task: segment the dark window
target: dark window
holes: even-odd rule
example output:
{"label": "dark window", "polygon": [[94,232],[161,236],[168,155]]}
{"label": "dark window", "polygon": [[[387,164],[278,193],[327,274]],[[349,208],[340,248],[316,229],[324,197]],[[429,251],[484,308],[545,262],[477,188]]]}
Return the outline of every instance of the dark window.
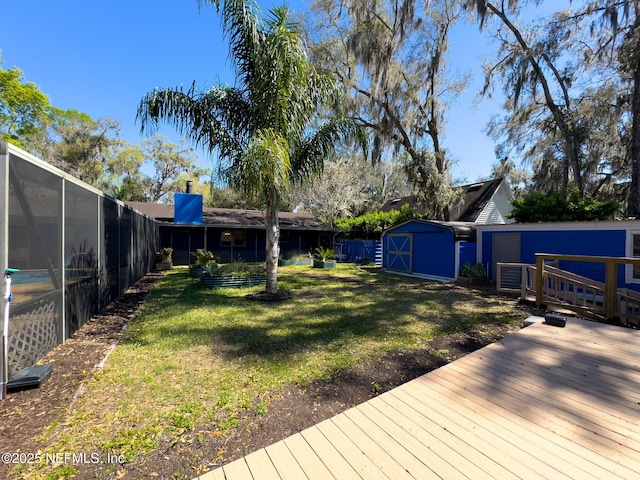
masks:
{"label": "dark window", "polygon": [[221,246],[246,246],[246,230],[223,230],[221,233],[221,238],[220,242]]}
{"label": "dark window", "polygon": [[[632,256],[636,258],[640,258],[640,234],[633,234]],[[633,268],[633,276],[632,274],[633,279],[640,279],[640,265],[634,265]]]}

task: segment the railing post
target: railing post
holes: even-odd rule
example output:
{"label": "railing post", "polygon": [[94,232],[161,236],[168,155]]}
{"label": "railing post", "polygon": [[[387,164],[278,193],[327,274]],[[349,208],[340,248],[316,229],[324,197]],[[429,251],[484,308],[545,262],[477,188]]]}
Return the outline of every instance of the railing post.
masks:
{"label": "railing post", "polygon": [[617,310],[617,264],[615,259],[607,259],[605,262],[606,267],[605,276],[605,294],[603,302],[604,313],[606,318],[610,319],[614,318]]}
{"label": "railing post", "polygon": [[528,266],[526,265],[521,265],[521,300],[526,300],[527,296],[528,274],[527,269],[528,271]]}
{"label": "railing post", "polygon": [[544,262],[544,258],[540,255],[536,255],[536,306],[539,307],[543,304],[543,292]]}

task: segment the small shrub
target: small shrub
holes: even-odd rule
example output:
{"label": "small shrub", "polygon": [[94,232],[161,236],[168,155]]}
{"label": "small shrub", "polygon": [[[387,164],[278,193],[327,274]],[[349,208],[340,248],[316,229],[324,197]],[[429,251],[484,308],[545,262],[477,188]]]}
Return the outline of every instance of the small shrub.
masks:
{"label": "small shrub", "polygon": [[302,260],[312,258],[312,254],[310,252],[306,252],[299,250],[290,250],[288,251],[283,253],[281,257],[282,259],[287,260]]}
{"label": "small shrub", "polygon": [[214,275],[229,276],[244,276],[264,274],[266,273],[266,268],[264,264],[236,262],[221,265],[216,269]]}
{"label": "small shrub", "polygon": [[173,249],[168,247],[160,250],[161,251],[156,252],[156,263],[171,262],[172,260],[172,255]]}
{"label": "small shrub", "polygon": [[475,264],[465,263],[460,270],[460,275],[473,278],[482,278],[487,276],[486,270],[483,264]]}
{"label": "small shrub", "polygon": [[325,261],[326,261],[330,259],[335,259],[335,252],[333,249],[329,249],[324,247],[320,247],[316,248],[316,255],[320,260]]}
{"label": "small shrub", "polygon": [[219,262],[220,258],[213,253],[214,252],[207,251],[203,249],[199,249],[191,254],[195,256],[195,261],[194,266],[199,267],[205,267],[210,264]]}

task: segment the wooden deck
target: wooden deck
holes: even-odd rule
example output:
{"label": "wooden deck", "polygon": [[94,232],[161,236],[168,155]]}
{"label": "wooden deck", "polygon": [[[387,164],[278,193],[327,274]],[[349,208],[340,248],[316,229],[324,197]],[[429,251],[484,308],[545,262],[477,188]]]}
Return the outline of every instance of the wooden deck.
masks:
{"label": "wooden deck", "polygon": [[288,438],[198,477],[202,480],[277,479],[487,479],[640,479],[640,331],[570,318],[565,329],[538,323],[506,338]]}

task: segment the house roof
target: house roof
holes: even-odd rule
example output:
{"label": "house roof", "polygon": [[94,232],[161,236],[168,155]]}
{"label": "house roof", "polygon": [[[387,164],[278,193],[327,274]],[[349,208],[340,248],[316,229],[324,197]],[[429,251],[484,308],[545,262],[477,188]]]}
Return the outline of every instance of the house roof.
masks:
{"label": "house roof", "polygon": [[[219,208],[203,208],[203,226],[222,228],[264,229],[264,221],[263,212],[256,210],[230,209]],[[281,229],[290,230],[303,230],[332,231],[336,230],[321,221],[312,214],[304,213],[279,212],[279,223]],[[174,205],[130,201],[125,203],[135,209],[161,222],[174,224]]]}
{"label": "house roof", "polygon": [[[463,191],[463,201],[458,205],[452,206],[450,210],[450,217],[452,221],[467,222],[475,222],[493,196],[500,185],[503,181],[503,177],[492,180],[465,185],[457,187]],[[380,209],[383,211],[389,211],[393,209],[399,210],[404,204],[408,204],[416,213],[425,213],[425,209],[420,203],[415,195],[389,201]]]}

